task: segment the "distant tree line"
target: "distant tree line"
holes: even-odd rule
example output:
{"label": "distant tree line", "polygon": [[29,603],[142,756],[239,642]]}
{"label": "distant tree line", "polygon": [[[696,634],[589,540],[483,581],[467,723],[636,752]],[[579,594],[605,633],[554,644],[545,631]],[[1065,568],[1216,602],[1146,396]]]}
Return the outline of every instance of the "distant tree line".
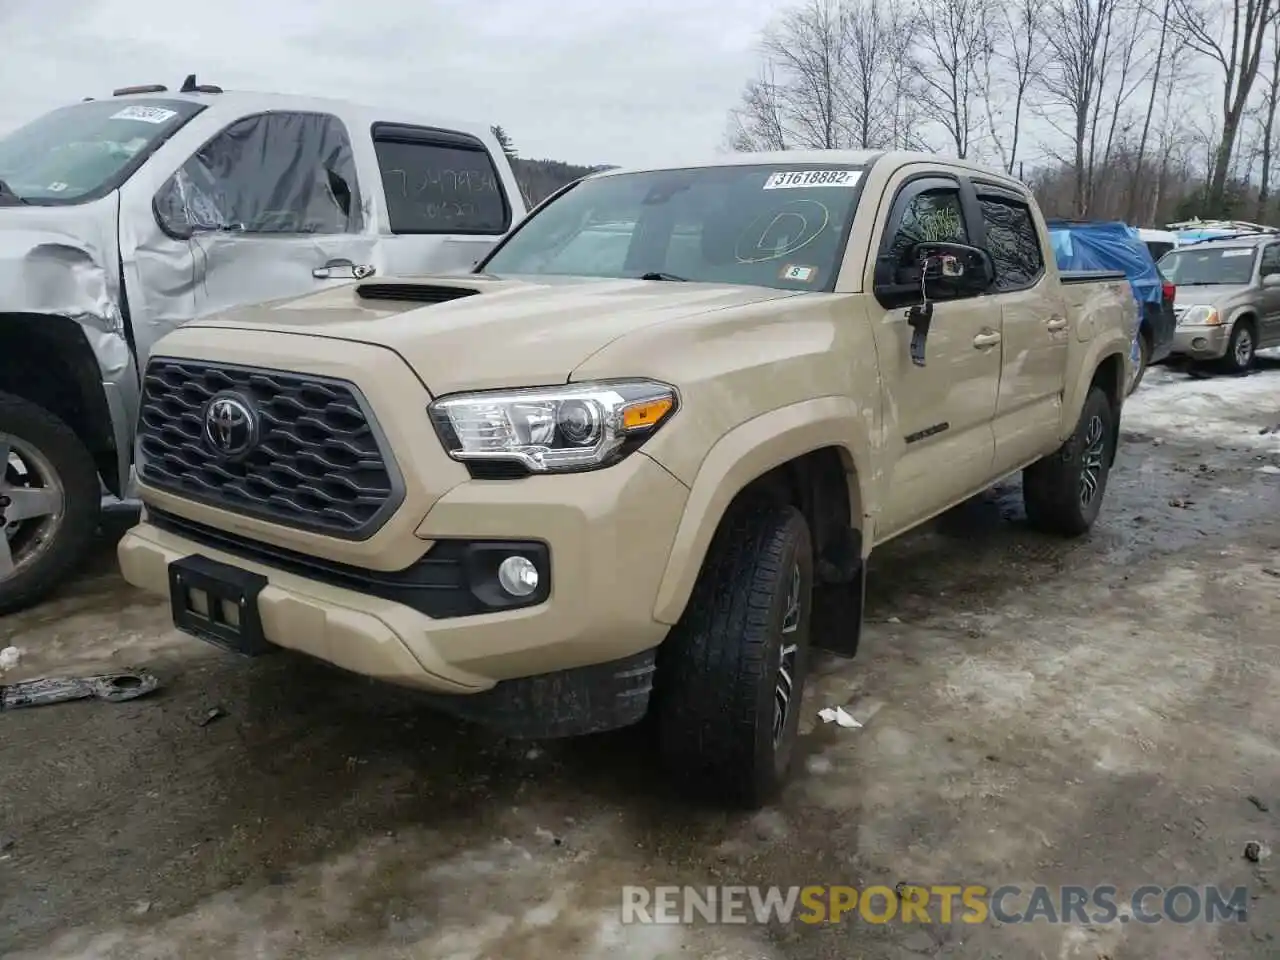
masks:
{"label": "distant tree line", "polygon": [[588,174],[610,168],[609,165],[586,166],[545,159],[526,159],[520,157],[509,134],[501,125],[491,127],[492,133],[506,154],[512,166],[526,205],[532,207],[563,186]]}
{"label": "distant tree line", "polygon": [[1114,219],[1151,226],[1196,215],[1280,222],[1275,183],[1280,133],[1275,124],[1280,88],[1280,0],[802,0],[782,12],[761,39],[759,73],[745,85],[741,103],[730,115],[726,145],[739,150],[820,148],[923,149],[981,161],[1020,177],[1033,187],[1049,214]]}

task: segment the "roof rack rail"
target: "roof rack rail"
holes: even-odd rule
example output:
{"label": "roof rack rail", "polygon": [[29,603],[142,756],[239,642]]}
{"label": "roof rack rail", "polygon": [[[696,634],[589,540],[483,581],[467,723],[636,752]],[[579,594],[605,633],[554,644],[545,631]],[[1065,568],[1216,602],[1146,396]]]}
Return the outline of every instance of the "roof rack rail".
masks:
{"label": "roof rack rail", "polygon": [[157,93],[168,92],[168,88],[164,85],[160,84],[152,84],[150,85],[141,85],[124,87],[113,90],[113,96],[120,96],[133,94],[150,93]]}
{"label": "roof rack rail", "polygon": [[1197,217],[1190,220],[1167,224],[1166,229],[1177,231],[1182,230],[1227,230],[1239,233],[1280,233],[1280,228],[1252,222],[1235,220],[1202,220]]}

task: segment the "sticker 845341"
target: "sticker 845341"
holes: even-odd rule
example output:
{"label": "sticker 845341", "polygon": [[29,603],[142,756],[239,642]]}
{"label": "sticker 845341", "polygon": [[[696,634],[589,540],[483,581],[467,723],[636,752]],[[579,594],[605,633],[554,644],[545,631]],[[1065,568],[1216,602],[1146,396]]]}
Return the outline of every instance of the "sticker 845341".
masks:
{"label": "sticker 845341", "polygon": [[764,190],[824,187],[841,187],[850,188],[856,185],[860,178],[860,171],[844,169],[828,169],[824,170],[782,171],[770,173],[763,186]]}

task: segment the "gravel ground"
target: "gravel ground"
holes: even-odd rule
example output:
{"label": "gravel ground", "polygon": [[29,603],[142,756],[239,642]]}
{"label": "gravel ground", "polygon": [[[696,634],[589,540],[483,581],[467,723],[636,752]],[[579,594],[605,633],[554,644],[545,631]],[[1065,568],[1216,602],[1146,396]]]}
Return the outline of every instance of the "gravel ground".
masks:
{"label": "gravel ground", "polygon": [[[778,805],[750,816],[689,807],[669,791],[635,731],[543,744],[508,742],[428,712],[413,694],[368,683],[290,655],[243,663],[172,631],[166,606],[131,589],[116,576],[109,533],[93,568],[54,602],[0,621],[0,647],[16,643],[24,657],[2,682],[130,665],[152,668],[165,684],[153,697],[125,704],[74,702],[0,716],[0,955],[15,958],[524,960],[620,957],[831,960],[919,958],[1273,958],[1280,954],[1275,861],[1244,858],[1248,840],[1280,849],[1280,384],[1280,360],[1270,359],[1252,377],[1203,379],[1157,367],[1126,409],[1123,446],[1100,523],[1090,537],[1069,544],[1032,534],[1021,521],[1016,484],[999,488],[878,552],[871,565],[869,627],[857,660],[823,662],[807,695],[800,770]],[[1248,918],[1242,923],[894,924],[621,925],[621,887],[628,884],[897,884],[1114,884],[1124,897],[1141,883],[1248,886]],[[816,721],[817,709],[842,704],[863,726],[852,730]]]}

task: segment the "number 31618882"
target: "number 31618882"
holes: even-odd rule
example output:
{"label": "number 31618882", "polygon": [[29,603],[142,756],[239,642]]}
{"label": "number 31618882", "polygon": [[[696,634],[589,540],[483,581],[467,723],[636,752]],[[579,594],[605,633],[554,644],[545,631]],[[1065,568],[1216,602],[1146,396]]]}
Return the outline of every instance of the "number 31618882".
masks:
{"label": "number 31618882", "polygon": [[786,171],[771,173],[763,185],[763,189],[775,189],[829,187],[852,187],[857,184],[860,175],[859,171],[844,169]]}

